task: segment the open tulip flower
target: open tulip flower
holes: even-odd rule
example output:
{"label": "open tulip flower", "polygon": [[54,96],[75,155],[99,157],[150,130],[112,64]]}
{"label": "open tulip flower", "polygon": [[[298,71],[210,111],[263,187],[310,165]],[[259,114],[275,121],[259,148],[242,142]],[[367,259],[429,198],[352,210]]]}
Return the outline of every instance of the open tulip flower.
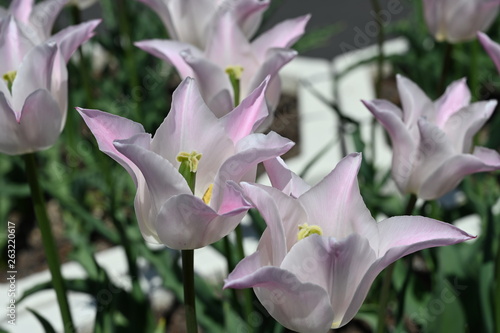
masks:
{"label": "open tulip flower", "polygon": [[195,78],[199,84],[202,95],[210,109],[219,117],[228,113],[244,98],[258,86],[266,76],[270,75],[271,79],[266,95],[271,112],[277,106],[281,92],[281,84],[277,73],[281,68],[295,57],[296,51],[288,49],[304,32],[305,25],[309,19],[309,15],[285,21],[250,42],[238,26],[229,9],[218,16],[208,40],[205,50],[203,51],[192,45],[172,40],[149,40],[137,42],[135,45],[148,52],[173,64],[183,78],[190,76]]}
{"label": "open tulip flower", "polygon": [[142,233],[147,241],[164,244],[173,249],[196,249],[210,244],[224,237],[234,229],[250,206],[236,186],[226,184],[228,181],[255,180],[256,165],[260,162],[281,155],[290,149],[293,143],[273,132],[266,135],[251,133],[266,118],[268,113],[264,95],[268,80],[264,81],[253,93],[231,112],[219,119],[206,106],[193,79],[189,78],[183,81],[173,94],[172,108],[152,139],[139,124],[124,118],[96,110],[78,109],[87,124],[97,139],[100,149],[121,164],[131,175],[137,187],[135,202],[136,213]]}
{"label": "open tulip flower", "polygon": [[475,38],[478,31],[483,31],[489,28],[497,16],[500,3],[498,0],[423,0],[424,12],[428,28],[437,41],[447,41],[451,43],[461,42],[471,40]]}
{"label": "open tulip flower", "polygon": [[208,35],[213,28],[214,23],[221,11],[228,10],[245,36],[250,39],[258,28],[262,19],[262,15],[269,5],[270,0],[236,0],[230,1],[208,0],[137,0],[144,3],[150,7],[159,15],[165,26],[171,39],[190,44],[201,49],[205,47]]}
{"label": "open tulip flower", "polygon": [[398,75],[397,83],[402,105],[402,109],[387,101],[382,100],[364,101],[365,105],[385,128],[390,136],[393,150],[392,169],[392,176],[401,193],[412,193],[426,200],[435,199],[454,189],[466,175],[474,173],[500,169],[500,156],[496,151],[481,147],[475,147],[472,151],[472,141],[475,134],[491,116],[497,104],[495,100],[477,102],[470,104],[470,92],[464,79],[453,82],[447,89],[443,96],[433,103],[416,84],[404,77]]}
{"label": "open tulip flower", "polygon": [[0,21],[0,72],[2,76],[0,83],[0,152],[12,155],[28,153],[45,149],[53,145],[64,127],[67,111],[67,76],[66,63],[77,48],[93,35],[93,30],[100,21],[96,20],[84,23],[64,29],[41,44],[36,44],[26,35],[18,23],[11,15]]}
{"label": "open tulip flower", "polygon": [[259,300],[271,315],[285,327],[298,332],[326,332],[331,328],[338,328],[349,322],[356,314],[363,302],[371,285],[378,274],[391,263],[406,255],[425,248],[454,244],[468,240],[473,237],[449,224],[418,216],[403,216],[389,218],[378,223],[372,218],[361,197],[357,181],[357,175],[361,161],[361,154],[351,154],[344,158],[331,173],[318,184],[311,188],[278,161],[265,166],[274,185],[295,193],[290,196],[276,188],[246,183],[241,184],[247,197],[263,216],[267,225],[255,253],[241,261],[225,282],[225,288],[253,288]]}

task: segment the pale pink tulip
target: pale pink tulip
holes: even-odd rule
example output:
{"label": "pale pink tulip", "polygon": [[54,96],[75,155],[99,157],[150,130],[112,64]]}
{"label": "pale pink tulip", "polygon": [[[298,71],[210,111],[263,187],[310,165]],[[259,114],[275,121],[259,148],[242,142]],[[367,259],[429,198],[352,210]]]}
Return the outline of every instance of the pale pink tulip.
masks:
{"label": "pale pink tulip", "polygon": [[471,95],[464,79],[453,82],[436,102],[432,102],[416,84],[404,77],[397,76],[398,88],[403,110],[386,100],[362,101],[365,105],[385,128],[391,137],[393,151],[392,168],[392,177],[402,193],[413,193],[426,200],[435,199],[454,189],[466,175],[474,173],[500,169],[500,156],[496,151],[481,147],[472,148],[473,137],[491,116],[497,104],[495,100],[485,101],[469,104]]}
{"label": "pale pink tulip", "polygon": [[[98,141],[100,149],[118,162],[129,172],[137,187],[135,210],[143,236],[149,242],[162,243],[173,249],[195,249],[211,244],[230,233],[238,224],[245,213],[250,207],[235,185],[228,185],[227,181],[255,181],[256,165],[260,162],[281,155],[290,149],[293,143],[273,132],[266,135],[252,133],[266,117],[268,112],[264,96],[267,79],[235,109],[224,117],[218,119],[206,106],[193,79],[189,78],[182,82],[173,95],[172,108],[152,139],[144,130],[142,125],[114,115],[95,110],[78,109],[80,113]],[[187,182],[179,172],[180,163],[178,159],[182,155],[201,156],[197,165],[195,190],[193,195]]]}
{"label": "pale pink tulip", "polygon": [[272,112],[277,105],[281,92],[281,85],[278,74],[279,70],[296,56],[296,51],[288,49],[304,32],[305,26],[309,19],[309,15],[285,21],[264,33],[251,42],[244,35],[237,25],[231,13],[227,11],[220,14],[214,25],[213,33],[209,37],[205,51],[189,44],[170,40],[149,40],[137,42],[135,45],[152,54],[169,62],[176,67],[182,78],[190,76],[195,77],[199,85],[202,95],[210,109],[219,117],[228,113],[239,101],[235,101],[235,92],[227,70],[239,70],[239,82],[240,100],[244,98],[262,82],[266,76],[270,75],[271,79],[266,96]]}
{"label": "pale pink tulip", "polygon": [[430,31],[434,36],[437,41],[447,41],[451,43],[461,42],[471,40],[475,38],[478,31],[484,31],[489,28],[497,16],[500,3],[498,0],[423,0],[424,11],[427,24]]}
{"label": "pale pink tulip", "polygon": [[[455,244],[474,237],[449,224],[423,217],[413,216],[392,217],[377,223],[371,216],[361,197],[356,179],[362,157],[358,154],[351,154],[342,160],[333,171],[318,184],[295,198],[275,188],[246,183],[241,183],[245,194],[265,219],[267,225],[255,253],[241,261],[225,282],[225,288],[253,288],[259,300],[269,313],[284,326],[297,332],[320,333],[345,325],[356,315],[377,275],[387,266],[401,257],[425,248]],[[270,177],[274,184],[285,186],[302,182],[281,163],[275,161],[270,171]],[[303,192],[304,188],[295,193]]]}
{"label": "pale pink tulip", "polygon": [[208,37],[214,28],[215,21],[222,11],[228,11],[244,34],[247,38],[251,38],[258,28],[262,19],[262,15],[269,5],[270,0],[180,0],[137,0],[144,3],[150,7],[159,15],[165,26],[171,39],[190,44],[201,49],[205,47]]}
{"label": "pale pink tulip", "polygon": [[66,63],[77,48],[93,35],[93,31],[99,21],[92,21],[65,29],[40,44],[36,44],[27,36],[14,18],[10,16],[1,20],[0,25],[0,73],[3,77],[0,81],[0,152],[12,155],[23,154],[45,149],[53,145],[64,127],[67,111],[67,76]]}

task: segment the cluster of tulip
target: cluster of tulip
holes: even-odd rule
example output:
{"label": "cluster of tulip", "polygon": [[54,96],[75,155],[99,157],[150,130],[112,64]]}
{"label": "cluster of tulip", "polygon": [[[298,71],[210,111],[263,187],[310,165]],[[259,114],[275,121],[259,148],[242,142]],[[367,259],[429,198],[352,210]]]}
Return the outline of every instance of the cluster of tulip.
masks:
{"label": "cluster of tulip", "polygon": [[[98,142],[99,148],[127,170],[137,187],[134,205],[139,226],[145,240],[179,250],[190,251],[209,245],[232,233],[250,208],[257,208],[267,225],[256,252],[242,260],[225,280],[225,288],[252,288],[265,309],[283,326],[299,332],[323,332],[346,325],[356,315],[377,275],[385,268],[402,257],[425,248],[455,244],[475,237],[450,224],[419,216],[397,216],[376,222],[362,199],[357,180],[362,158],[358,153],[348,155],[317,185],[311,186],[290,170],[280,157],[295,144],[273,132],[262,134],[270,125],[281,91],[279,70],[297,55],[291,47],[303,34],[310,15],[287,20],[259,35],[255,35],[270,0],[138,0],[153,8],[167,28],[171,40],[149,40],[136,42],[136,46],[172,64],[183,79],[173,95],[170,112],[154,135],[147,133],[141,124],[113,114],[85,108],[76,108]],[[99,21],[91,21],[67,28],[50,37],[53,21],[67,0],[46,0],[33,7],[33,1],[14,0],[0,21],[0,73],[0,151],[10,155],[30,153],[53,146],[63,128],[67,107],[67,62],[77,47],[91,37]],[[493,113],[497,101],[470,103],[471,95],[464,79],[452,83],[441,98],[433,102],[409,79],[399,76],[397,82],[403,109],[385,100],[363,101],[365,105],[390,134],[393,151],[392,176],[400,191],[427,200],[433,200],[455,188],[467,174],[500,169],[500,155],[494,150],[476,147],[471,154],[473,137]],[[472,38],[496,16],[497,4],[493,1],[424,1],[426,18],[436,39],[454,42]],[[500,70],[500,47],[481,34],[481,40]],[[273,187],[255,184],[258,163],[263,163]],[[196,318],[186,313],[188,330]],[[456,19],[466,14],[475,18]]]}

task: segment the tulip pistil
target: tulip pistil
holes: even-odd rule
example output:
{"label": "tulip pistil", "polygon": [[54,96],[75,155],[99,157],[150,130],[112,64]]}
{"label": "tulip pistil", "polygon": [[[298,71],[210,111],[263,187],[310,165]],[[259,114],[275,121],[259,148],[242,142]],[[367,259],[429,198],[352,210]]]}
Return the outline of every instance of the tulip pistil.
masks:
{"label": "tulip pistil", "polygon": [[187,164],[186,165],[190,172],[197,172],[199,162],[202,156],[202,154],[195,152],[197,151],[193,151],[190,153],[184,152],[180,152],[177,157],[177,161],[181,162],[181,167],[182,165],[183,164]]}
{"label": "tulip pistil", "polygon": [[196,174],[198,167],[199,162],[202,156],[203,155],[194,151],[190,152],[192,153],[183,152],[179,153],[177,157],[177,161],[181,163],[179,167],[179,172],[186,180],[192,192],[194,193],[196,177]]}
{"label": "tulip pistil", "polygon": [[323,235],[323,232],[321,227],[316,225],[309,225],[306,223],[303,224],[298,226],[299,231],[297,235],[297,240],[301,240],[313,234]]}
{"label": "tulip pistil", "polygon": [[17,74],[17,71],[10,71],[6,73],[1,77],[6,81],[9,90],[12,94],[12,86]]}
{"label": "tulip pistil", "polygon": [[212,195],[213,188],[213,184],[210,184],[204,194],[202,198],[203,202],[208,205],[210,203]]}
{"label": "tulip pistil", "polygon": [[231,84],[233,88],[234,96],[234,104],[235,108],[239,103],[240,99],[240,81],[244,68],[241,66],[228,66],[225,70],[229,77]]}

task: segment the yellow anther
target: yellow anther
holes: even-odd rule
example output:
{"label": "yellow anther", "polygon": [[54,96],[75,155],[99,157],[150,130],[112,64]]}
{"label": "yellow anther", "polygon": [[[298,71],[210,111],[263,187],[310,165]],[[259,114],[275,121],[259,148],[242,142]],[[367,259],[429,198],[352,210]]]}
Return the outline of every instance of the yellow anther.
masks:
{"label": "yellow anther", "polygon": [[226,67],[225,72],[231,77],[229,78],[233,78],[237,80],[240,80],[244,69],[242,66],[234,65],[236,66],[230,66]]}
{"label": "yellow anther", "polygon": [[341,323],[341,321],[336,321],[338,322],[333,322],[331,326],[332,330],[333,329],[339,328],[339,327]]}
{"label": "yellow anther", "polygon": [[204,194],[202,198],[203,202],[208,205],[210,203],[212,195],[213,188],[213,184],[210,184]]}
{"label": "yellow anther", "polygon": [[313,234],[323,235],[323,232],[321,227],[316,225],[311,225],[311,226],[306,223],[303,224],[298,226],[299,230],[297,237],[298,240],[301,240]]}
{"label": "yellow anther", "polygon": [[10,71],[6,73],[1,77],[6,81],[9,91],[13,90],[12,89],[12,86],[17,74],[17,71]]}
{"label": "yellow anther", "polygon": [[202,154],[195,151],[190,152],[192,153],[182,152],[180,152],[177,157],[177,161],[187,164],[190,172],[197,172],[199,162],[202,156]]}

